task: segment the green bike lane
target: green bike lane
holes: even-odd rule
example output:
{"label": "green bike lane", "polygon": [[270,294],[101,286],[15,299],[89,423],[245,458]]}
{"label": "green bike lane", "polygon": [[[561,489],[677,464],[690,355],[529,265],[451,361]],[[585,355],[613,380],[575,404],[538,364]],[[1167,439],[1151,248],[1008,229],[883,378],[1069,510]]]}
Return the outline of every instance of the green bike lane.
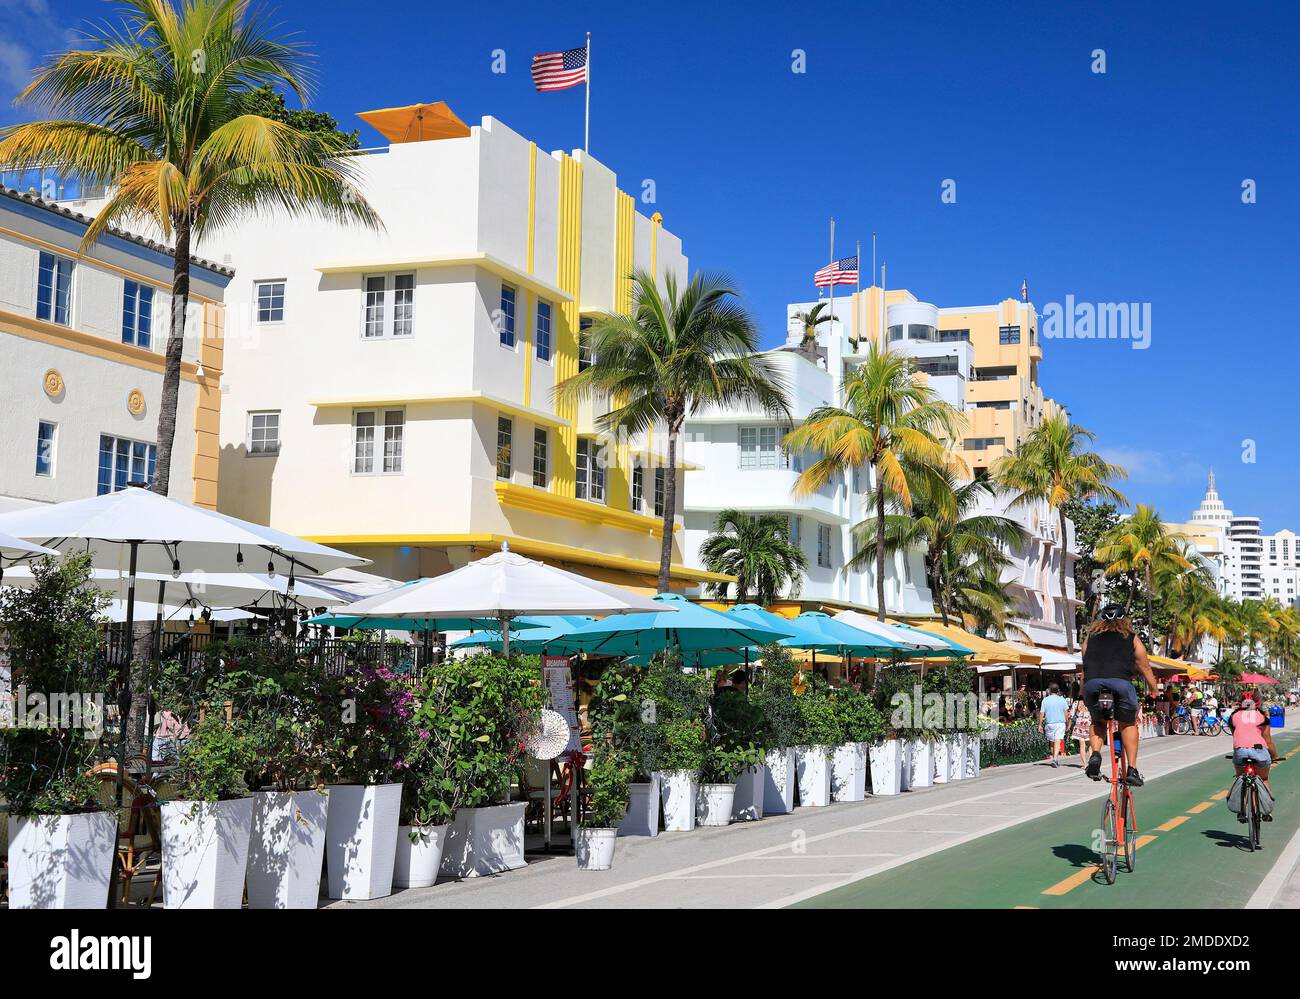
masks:
{"label": "green bike lane", "polygon": [[[1245,905],[1300,825],[1300,755],[1273,769],[1269,780],[1277,795],[1273,822],[1262,825],[1262,850],[1252,854],[1246,848],[1245,828],[1221,800],[1232,779],[1231,763],[1219,756],[1153,780],[1134,792],[1140,845],[1135,872],[1127,873],[1121,856],[1116,884],[1108,886],[1098,872],[1093,836],[1101,820],[1103,798],[1094,799],[968,842],[801,901],[795,908],[1239,908]],[[1280,754],[1300,752],[1300,733],[1274,733]],[[1223,738],[1224,755],[1231,750],[1231,742]]]}

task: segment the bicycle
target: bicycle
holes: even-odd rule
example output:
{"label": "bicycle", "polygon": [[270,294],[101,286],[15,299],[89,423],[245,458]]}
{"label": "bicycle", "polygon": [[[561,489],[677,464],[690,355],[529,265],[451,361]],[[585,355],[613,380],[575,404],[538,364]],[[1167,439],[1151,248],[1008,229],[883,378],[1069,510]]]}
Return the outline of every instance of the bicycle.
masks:
{"label": "bicycle", "polygon": [[[1255,760],[1247,760],[1244,765],[1242,792],[1243,810],[1246,814],[1247,834],[1250,852],[1255,852],[1262,848],[1260,839],[1262,819],[1259,803],[1257,765]],[[1275,766],[1285,761],[1281,759],[1274,759],[1269,766]],[[1224,758],[1235,761],[1235,754],[1230,754]],[[1266,748],[1258,744],[1252,748],[1261,749]]]}
{"label": "bicycle", "polygon": [[1099,775],[1097,779],[1109,781],[1112,789],[1104,804],[1101,829],[1103,836],[1100,867],[1107,884],[1114,884],[1117,878],[1120,832],[1122,827],[1124,844],[1125,868],[1128,873],[1135,872],[1137,826],[1131,791],[1127,781],[1128,761],[1116,729],[1113,694],[1109,691],[1102,691],[1098,699],[1098,706],[1106,724],[1107,740],[1111,748],[1112,762],[1112,776]]}
{"label": "bicycle", "polygon": [[1198,735],[1215,736],[1226,730],[1226,727],[1221,719],[1216,714],[1212,715],[1207,711],[1203,709],[1198,729]]}

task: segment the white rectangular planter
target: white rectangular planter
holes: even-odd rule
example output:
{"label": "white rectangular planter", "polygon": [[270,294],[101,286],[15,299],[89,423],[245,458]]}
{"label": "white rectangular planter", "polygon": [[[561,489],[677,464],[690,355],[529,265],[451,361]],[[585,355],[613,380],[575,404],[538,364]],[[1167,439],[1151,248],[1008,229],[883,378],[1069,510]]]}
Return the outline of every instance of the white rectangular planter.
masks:
{"label": "white rectangular planter", "polygon": [[945,736],[932,741],[932,767],[931,776],[934,784],[946,784],[949,779],[949,768],[951,744]]}
{"label": "white rectangular planter", "polygon": [[9,868],[9,907],[13,909],[102,909],[107,907],[117,821],[112,811],[75,814],[8,818]]}
{"label": "white rectangular planter", "polygon": [[447,833],[447,825],[421,827],[399,826],[395,857],[393,887],[398,888],[420,888],[433,886],[438,879]]}
{"label": "white rectangular planter", "polygon": [[800,807],[818,807],[828,805],[830,801],[831,780],[830,767],[831,747],[827,746],[796,747],[796,759]]}
{"label": "white rectangular planter", "polygon": [[329,796],[327,791],[307,790],[294,792],[263,791],[255,793],[247,872],[249,909],[315,909],[318,903],[325,845]]}
{"label": "white rectangular planter", "polygon": [[911,742],[911,767],[909,785],[910,789],[929,787],[933,785],[934,761],[934,744],[928,740],[914,739]]}
{"label": "white rectangular planter", "polygon": [[733,821],[754,821],[762,818],[764,814],[764,789],[766,778],[766,766],[747,767],[737,778],[732,815]]}
{"label": "white rectangular planter", "polygon": [[948,777],[950,782],[965,779],[965,752],[966,734],[963,732],[954,734],[948,737],[949,746],[948,763]]}
{"label": "white rectangular planter", "polygon": [[867,756],[867,743],[847,743],[834,747],[831,770],[832,797],[835,802],[863,801],[866,796]]}
{"label": "white rectangular planter", "polygon": [[763,814],[787,814],[793,811],[796,785],[796,766],[795,750],[791,748],[784,748],[769,751],[765,757],[765,765],[763,769]]}
{"label": "white rectangular planter", "polygon": [[627,813],[618,827],[618,836],[657,836],[659,831],[660,803],[660,789],[657,775],[652,775],[650,781],[629,784],[629,804]]}
{"label": "white rectangular planter", "polygon": [[967,734],[965,746],[965,778],[979,777],[981,766],[981,754],[982,740],[977,732],[972,732]]}
{"label": "white rectangular planter", "polygon": [[700,784],[697,794],[697,824],[701,826],[727,826],[732,820],[736,784]]}
{"label": "white rectangular planter", "polygon": [[162,878],[165,909],[238,909],[242,907],[254,803],[250,796],[238,799],[218,802],[168,801],[161,805],[162,839]]}
{"label": "white rectangular planter", "polygon": [[873,795],[896,795],[902,790],[903,760],[902,741],[895,739],[890,739],[869,746],[869,755],[871,771],[871,787]]}
{"label": "white rectangular planter", "polygon": [[380,785],[330,785],[326,843],[329,896],[333,899],[372,899],[391,895],[402,788],[400,782]]}
{"label": "white rectangular planter", "polygon": [[915,740],[902,738],[899,742],[901,767],[900,788],[904,791],[910,790],[912,785],[912,772],[914,756]]}
{"label": "white rectangular planter", "polygon": [[580,827],[578,831],[575,853],[578,869],[584,871],[604,871],[611,869],[619,830],[613,828],[599,827],[588,828]]}
{"label": "white rectangular planter", "polygon": [[459,809],[448,827],[440,867],[442,875],[459,878],[496,874],[526,866],[524,851],[524,819],[526,804],[522,802],[511,802],[499,805]]}
{"label": "white rectangular planter", "polygon": [[696,802],[698,791],[698,772],[689,770],[656,771],[660,784],[664,826],[666,832],[694,830],[696,822]]}

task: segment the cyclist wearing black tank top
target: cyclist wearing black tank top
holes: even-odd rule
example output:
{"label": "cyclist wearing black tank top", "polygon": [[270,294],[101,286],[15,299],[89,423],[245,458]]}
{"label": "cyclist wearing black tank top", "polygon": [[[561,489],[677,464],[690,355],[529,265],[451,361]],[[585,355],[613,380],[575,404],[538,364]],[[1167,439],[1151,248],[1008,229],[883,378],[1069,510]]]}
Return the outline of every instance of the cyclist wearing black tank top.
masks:
{"label": "cyclist wearing black tank top", "polygon": [[1084,699],[1092,719],[1091,754],[1085,772],[1093,780],[1099,779],[1102,760],[1101,749],[1106,736],[1106,721],[1097,703],[1103,691],[1110,691],[1114,701],[1114,714],[1129,766],[1127,778],[1131,787],[1142,787],[1143,780],[1136,767],[1139,739],[1137,720],[1139,705],[1133,679],[1140,674],[1151,691],[1157,686],[1144,645],[1133,630],[1122,606],[1113,604],[1105,607],[1090,629],[1082,649],[1084,673]]}

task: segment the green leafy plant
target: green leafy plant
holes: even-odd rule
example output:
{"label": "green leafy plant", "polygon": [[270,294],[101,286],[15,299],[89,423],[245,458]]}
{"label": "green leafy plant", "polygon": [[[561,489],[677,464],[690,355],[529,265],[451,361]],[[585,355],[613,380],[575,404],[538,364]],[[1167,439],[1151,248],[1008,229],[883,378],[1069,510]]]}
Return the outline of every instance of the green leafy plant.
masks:
{"label": "green leafy plant", "polygon": [[902,703],[911,704],[918,678],[910,666],[893,666],[878,668],[870,695],[873,704],[881,716],[885,727],[885,736],[906,739],[919,736],[920,728],[909,723],[915,720],[915,712],[904,711],[906,724],[895,724],[896,698],[900,696],[907,698]]}
{"label": "green leafy plant", "polygon": [[256,766],[257,758],[257,741],[247,726],[238,720],[228,721],[220,712],[210,712],[191,729],[189,737],[180,748],[175,768],[169,776],[172,798],[183,801],[214,802],[239,798],[248,795],[247,773]]}
{"label": "green leafy plant", "polygon": [[830,692],[830,703],[837,720],[843,742],[850,743],[876,742],[885,735],[885,720],[870,698],[855,686],[833,688]]}
{"label": "green leafy plant", "polygon": [[716,692],[713,699],[708,739],[701,771],[701,780],[705,783],[733,783],[744,770],[760,765],[764,758],[769,735],[766,717],[761,707],[745,695],[733,689],[724,689]]}
{"label": "green leafy plant", "polygon": [[800,726],[798,746],[837,746],[845,741],[840,718],[833,704],[829,687],[824,679],[814,674],[808,674],[804,692],[797,699],[800,715]]}
{"label": "green leafy plant", "polygon": [[777,644],[764,648],[749,691],[751,701],[762,713],[764,720],[765,744],[768,749],[788,748],[799,744],[803,722],[796,688],[806,686],[805,677],[788,649]]}
{"label": "green leafy plant", "polygon": [[361,665],[352,667],[338,676],[328,677],[319,685],[314,720],[315,737],[320,745],[322,774],[325,783],[371,785],[401,781],[408,766],[404,756],[410,745],[410,724],[415,708],[415,696],[408,679],[387,669]]}
{"label": "green leafy plant", "polygon": [[584,818],[583,825],[588,828],[614,828],[621,823],[626,813],[630,794],[629,786],[634,774],[635,767],[625,754],[605,742],[597,742],[593,749],[593,764],[586,777],[586,783],[591,795],[591,804]]}
{"label": "green leafy plant", "polygon": [[707,716],[712,685],[707,672],[689,673],[682,670],[678,656],[668,653],[657,657],[644,668],[624,664],[610,665],[602,675],[588,709],[595,737],[608,739],[614,747],[625,753],[637,777],[644,780],[657,770],[700,770],[706,741],[705,720]]}

